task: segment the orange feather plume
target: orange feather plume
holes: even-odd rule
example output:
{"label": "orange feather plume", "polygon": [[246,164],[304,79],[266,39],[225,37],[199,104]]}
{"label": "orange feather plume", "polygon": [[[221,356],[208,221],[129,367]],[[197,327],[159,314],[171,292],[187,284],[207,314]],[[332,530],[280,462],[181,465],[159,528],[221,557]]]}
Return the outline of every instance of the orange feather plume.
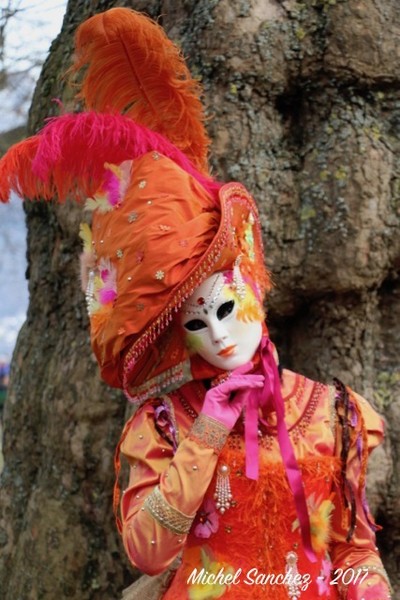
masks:
{"label": "orange feather plume", "polygon": [[84,101],[86,108],[102,112],[119,112],[154,131],[163,135],[186,155],[200,171],[207,173],[207,151],[210,141],[205,130],[203,106],[200,100],[201,88],[198,82],[192,78],[179,49],[170,41],[160,26],[144,15],[127,8],[114,8],[90,18],[78,27],[75,39],[76,52],[75,61],[69,72],[76,73],[84,68],[77,98]]}
{"label": "orange feather plume", "polygon": [[41,136],[35,135],[12,146],[0,160],[0,201],[5,203],[9,201],[11,190],[22,197],[35,198],[42,198],[51,199],[51,194],[49,186],[34,175],[32,171],[32,162],[36,154]]}

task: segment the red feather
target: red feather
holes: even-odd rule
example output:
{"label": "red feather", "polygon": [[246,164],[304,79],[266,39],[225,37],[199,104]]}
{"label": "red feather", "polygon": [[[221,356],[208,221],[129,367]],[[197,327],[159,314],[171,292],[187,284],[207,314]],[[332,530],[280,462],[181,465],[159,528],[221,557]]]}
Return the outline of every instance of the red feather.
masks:
{"label": "red feather", "polygon": [[179,50],[168,38],[160,26],[144,15],[127,8],[114,8],[89,18],[76,31],[76,59],[71,71],[76,73],[84,68],[78,99],[84,100],[87,108],[102,112],[121,112],[154,131],[162,134],[188,156],[197,169],[207,173],[207,151],[210,141],[205,130],[203,107],[200,100],[201,86],[191,75]]}

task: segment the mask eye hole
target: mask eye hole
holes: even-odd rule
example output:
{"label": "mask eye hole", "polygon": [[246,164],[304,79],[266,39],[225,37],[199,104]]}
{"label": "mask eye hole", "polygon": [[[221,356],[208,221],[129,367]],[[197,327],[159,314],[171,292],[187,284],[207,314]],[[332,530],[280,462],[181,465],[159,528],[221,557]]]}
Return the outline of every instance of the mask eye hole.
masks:
{"label": "mask eye hole", "polygon": [[235,303],[234,300],[232,300],[222,304],[217,310],[217,317],[220,321],[221,320],[227,317],[233,311]]}
{"label": "mask eye hole", "polygon": [[206,328],[206,323],[200,319],[193,319],[184,324],[184,328],[191,332],[198,331],[202,329]]}

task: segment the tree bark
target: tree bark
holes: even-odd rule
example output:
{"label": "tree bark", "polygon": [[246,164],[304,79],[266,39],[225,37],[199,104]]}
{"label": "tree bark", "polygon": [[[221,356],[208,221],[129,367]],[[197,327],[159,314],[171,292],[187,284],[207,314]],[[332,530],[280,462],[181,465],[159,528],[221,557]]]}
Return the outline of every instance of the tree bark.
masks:
{"label": "tree bark", "polygon": [[[123,2],[70,0],[61,34],[55,42],[37,87],[29,125],[32,133],[52,110],[51,97],[71,98],[58,76],[68,66],[74,27],[91,14],[116,5],[128,5],[159,18],[171,38],[180,44],[194,74],[201,77],[210,117],[209,132],[214,140],[212,162],[220,179],[242,181],[254,195],[260,207],[268,263],[276,285],[268,303],[270,326],[284,365],[326,382],[335,375],[371,400],[386,415],[388,427],[385,445],[375,452],[369,482],[369,498],[376,515],[385,528],[378,538],[383,558],[395,586],[399,586],[400,474],[396,460],[400,453],[400,335],[400,238],[396,233],[400,224],[400,101],[398,67],[399,13],[396,0],[311,0],[304,2],[265,0],[178,0]],[[112,454],[124,419],[125,403],[121,394],[102,386],[89,348],[87,319],[77,274],[79,208],[64,206],[28,205],[30,302],[27,322],[21,331],[13,360],[11,387],[6,404],[4,450],[6,467],[2,476],[0,523],[0,575],[7,600],[70,598],[82,600],[117,598],[130,575],[113,525],[111,499],[113,481]]]}

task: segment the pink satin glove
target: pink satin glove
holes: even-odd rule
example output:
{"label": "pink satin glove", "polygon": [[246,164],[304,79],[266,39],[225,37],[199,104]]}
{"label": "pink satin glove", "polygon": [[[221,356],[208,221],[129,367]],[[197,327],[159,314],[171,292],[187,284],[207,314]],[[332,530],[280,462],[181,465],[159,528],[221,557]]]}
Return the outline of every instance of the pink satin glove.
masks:
{"label": "pink satin glove", "polygon": [[226,381],[211,389],[206,393],[201,413],[218,421],[230,430],[233,428],[243,409],[249,390],[264,387],[264,376],[259,374],[247,374],[246,372],[253,367],[252,363],[247,363],[234,370]]}

